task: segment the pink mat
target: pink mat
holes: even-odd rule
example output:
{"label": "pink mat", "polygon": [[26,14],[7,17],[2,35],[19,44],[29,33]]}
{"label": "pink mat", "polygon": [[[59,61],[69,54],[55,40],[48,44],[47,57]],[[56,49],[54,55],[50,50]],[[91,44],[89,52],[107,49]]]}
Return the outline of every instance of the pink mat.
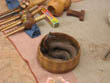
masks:
{"label": "pink mat", "polygon": [[19,33],[9,37],[8,39],[9,39],[16,49],[20,55],[23,59],[24,60],[25,60],[34,76],[36,80],[36,83],[46,83],[48,77],[60,77],[62,76],[63,78],[71,83],[77,83],[76,79],[73,73],[74,72],[71,72],[63,74],[56,74],[50,73],[42,68],[39,64],[37,60],[37,49],[40,42],[43,36],[39,36],[39,37],[33,39],[29,37],[26,33],[22,32]]}

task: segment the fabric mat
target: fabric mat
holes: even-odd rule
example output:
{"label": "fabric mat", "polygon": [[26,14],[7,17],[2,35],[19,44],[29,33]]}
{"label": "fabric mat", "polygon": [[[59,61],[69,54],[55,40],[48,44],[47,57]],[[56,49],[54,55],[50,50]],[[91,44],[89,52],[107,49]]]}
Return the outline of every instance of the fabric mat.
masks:
{"label": "fabric mat", "polygon": [[63,74],[56,74],[50,73],[43,69],[39,64],[37,60],[37,49],[40,42],[43,36],[43,35],[36,38],[32,39],[27,35],[25,34],[27,33],[21,32],[20,33],[10,36],[9,39],[12,43],[18,52],[21,56],[27,63],[36,79],[37,82],[40,83],[46,83],[48,77],[60,77],[62,76],[63,78],[71,83],[77,83],[76,79],[73,73],[74,72],[71,72]]}

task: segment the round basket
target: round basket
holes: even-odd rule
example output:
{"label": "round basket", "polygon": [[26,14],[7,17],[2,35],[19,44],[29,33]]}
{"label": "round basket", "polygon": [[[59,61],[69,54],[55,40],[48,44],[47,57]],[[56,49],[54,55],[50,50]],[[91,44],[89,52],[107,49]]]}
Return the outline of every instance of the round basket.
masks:
{"label": "round basket", "polygon": [[80,46],[78,42],[76,41],[78,40],[76,40],[72,37],[66,34],[62,33],[55,32],[52,34],[56,34],[54,35],[65,37],[71,40],[72,40],[72,41],[75,45],[77,49],[77,55],[72,58],[68,60],[59,60],[47,57],[48,56],[45,56],[41,50],[41,44],[43,40],[46,36],[45,35],[41,42],[38,48],[38,58],[37,56],[38,61],[43,68],[50,72],[55,73],[63,73],[68,72],[73,69],[78,65],[80,57]]}

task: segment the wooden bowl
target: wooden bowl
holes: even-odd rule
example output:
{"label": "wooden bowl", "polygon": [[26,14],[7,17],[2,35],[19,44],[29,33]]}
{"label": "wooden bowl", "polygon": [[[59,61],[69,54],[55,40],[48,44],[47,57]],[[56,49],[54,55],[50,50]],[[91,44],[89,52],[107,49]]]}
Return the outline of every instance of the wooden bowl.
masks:
{"label": "wooden bowl", "polygon": [[43,40],[45,37],[45,35],[41,42],[38,48],[38,58],[37,56],[38,61],[43,68],[50,72],[55,73],[63,73],[68,72],[73,69],[78,65],[80,58],[80,46],[78,42],[76,41],[78,40],[76,40],[72,37],[66,34],[62,33],[54,32],[54,34],[61,37],[61,36],[66,38],[72,40],[75,45],[75,46],[77,49],[77,55],[72,58],[68,60],[61,60],[50,58],[44,55],[42,51],[41,50],[41,44]]}

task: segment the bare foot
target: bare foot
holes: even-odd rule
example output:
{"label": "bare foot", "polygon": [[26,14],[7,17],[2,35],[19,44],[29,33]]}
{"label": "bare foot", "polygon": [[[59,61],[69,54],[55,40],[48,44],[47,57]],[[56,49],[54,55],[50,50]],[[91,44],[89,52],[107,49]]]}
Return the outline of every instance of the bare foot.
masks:
{"label": "bare foot", "polygon": [[65,80],[61,77],[56,77],[58,78],[48,78],[47,83],[69,83],[69,82]]}

